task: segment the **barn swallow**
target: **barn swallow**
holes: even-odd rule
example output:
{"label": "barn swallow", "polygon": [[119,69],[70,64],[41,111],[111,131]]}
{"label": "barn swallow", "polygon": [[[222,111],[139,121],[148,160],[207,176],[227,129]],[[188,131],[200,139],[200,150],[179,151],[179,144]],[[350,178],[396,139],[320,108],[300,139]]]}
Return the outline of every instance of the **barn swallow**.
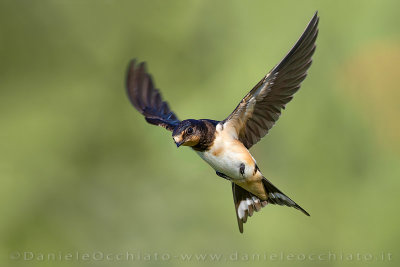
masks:
{"label": "barn swallow", "polygon": [[301,36],[282,61],[278,64],[256,84],[254,88],[245,96],[234,110],[225,120],[220,121],[205,119],[189,119],[180,121],[161,96],[159,90],[155,88],[152,78],[147,72],[144,61],[137,65],[135,59],[131,61],[128,70],[126,83],[128,96],[134,107],[144,116],[146,121],[151,124],[161,126],[172,132],[173,139],[177,147],[188,146],[194,151],[215,170],[217,175],[231,182],[234,204],[239,230],[243,234],[243,225],[254,212],[269,204],[283,205],[297,209],[309,217],[309,213],[271,183],[261,172],[249,149],[268,133],[280,116],[282,111],[300,87],[301,83],[306,77],[316,47],[315,43],[318,33],[318,26],[319,18],[316,12]]}

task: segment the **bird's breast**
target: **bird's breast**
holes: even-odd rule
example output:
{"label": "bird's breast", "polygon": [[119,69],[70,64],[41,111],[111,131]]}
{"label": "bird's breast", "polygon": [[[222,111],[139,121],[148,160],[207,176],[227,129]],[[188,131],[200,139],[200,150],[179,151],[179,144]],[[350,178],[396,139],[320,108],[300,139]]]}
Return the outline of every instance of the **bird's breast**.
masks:
{"label": "bird's breast", "polygon": [[222,173],[233,179],[244,179],[253,176],[255,170],[256,162],[247,149],[241,142],[235,139],[230,138],[222,134],[218,134],[215,139],[211,147],[206,151],[198,151],[199,156],[204,160],[212,167],[217,171]]}

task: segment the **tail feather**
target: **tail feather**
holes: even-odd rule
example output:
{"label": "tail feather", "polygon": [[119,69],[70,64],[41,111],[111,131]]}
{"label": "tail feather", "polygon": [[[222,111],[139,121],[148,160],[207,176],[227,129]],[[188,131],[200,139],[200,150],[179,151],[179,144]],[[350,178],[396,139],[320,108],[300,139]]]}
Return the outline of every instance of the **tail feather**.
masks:
{"label": "tail feather", "polygon": [[267,201],[263,201],[254,195],[232,182],[232,189],[238,225],[240,233],[243,233],[243,223],[246,223],[248,216],[252,216],[254,211],[259,211],[263,207],[267,205]]}
{"label": "tail feather", "polygon": [[284,205],[290,207],[292,207],[301,211],[306,215],[310,216],[308,212],[307,212],[286,195],[277,188],[270,182],[265,178],[261,179],[268,196],[267,200],[263,200],[234,183],[232,181],[232,189],[239,230],[243,234],[243,224],[247,222],[248,217],[252,216],[254,212],[260,210],[268,204]]}
{"label": "tail feather", "polygon": [[301,207],[286,195],[277,188],[270,182],[265,178],[263,178],[262,181],[267,192],[268,196],[268,203],[280,205],[283,205],[297,209],[303,212],[305,215],[310,216],[310,214]]}

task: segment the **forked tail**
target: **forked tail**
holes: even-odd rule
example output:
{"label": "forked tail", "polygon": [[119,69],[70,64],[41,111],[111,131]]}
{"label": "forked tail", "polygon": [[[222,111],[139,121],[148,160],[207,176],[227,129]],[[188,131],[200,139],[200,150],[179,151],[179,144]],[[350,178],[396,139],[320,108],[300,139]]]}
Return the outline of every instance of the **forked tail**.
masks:
{"label": "forked tail", "polygon": [[243,234],[243,225],[247,220],[248,217],[253,215],[254,211],[259,211],[263,207],[264,207],[268,204],[272,204],[283,205],[297,209],[303,212],[305,215],[310,216],[310,214],[277,188],[263,176],[262,182],[267,193],[267,200],[262,200],[253,194],[232,182],[232,189],[239,230]]}

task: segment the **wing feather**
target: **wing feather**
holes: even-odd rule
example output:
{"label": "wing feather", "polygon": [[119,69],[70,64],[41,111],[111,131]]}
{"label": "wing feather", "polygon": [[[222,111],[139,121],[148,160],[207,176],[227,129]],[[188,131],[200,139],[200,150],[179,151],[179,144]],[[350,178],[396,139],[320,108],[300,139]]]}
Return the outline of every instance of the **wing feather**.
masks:
{"label": "wing feather", "polygon": [[161,93],[154,86],[151,76],[146,71],[146,67],[144,61],[137,66],[135,60],[132,60],[128,68],[127,81],[127,94],[133,106],[145,117],[146,121],[154,125],[158,125],[172,131],[180,122],[176,115],[170,109],[168,103],[162,100]]}
{"label": "wing feather", "polygon": [[287,103],[290,102],[294,95],[299,89],[301,84],[307,76],[307,71],[312,63],[312,57],[316,47],[315,42],[318,35],[318,26],[319,18],[316,12],[298,41],[280,63],[275,66],[242,100],[231,114],[221,123],[224,127],[233,128],[239,139],[248,149],[268,133],[280,116],[282,111]]}

